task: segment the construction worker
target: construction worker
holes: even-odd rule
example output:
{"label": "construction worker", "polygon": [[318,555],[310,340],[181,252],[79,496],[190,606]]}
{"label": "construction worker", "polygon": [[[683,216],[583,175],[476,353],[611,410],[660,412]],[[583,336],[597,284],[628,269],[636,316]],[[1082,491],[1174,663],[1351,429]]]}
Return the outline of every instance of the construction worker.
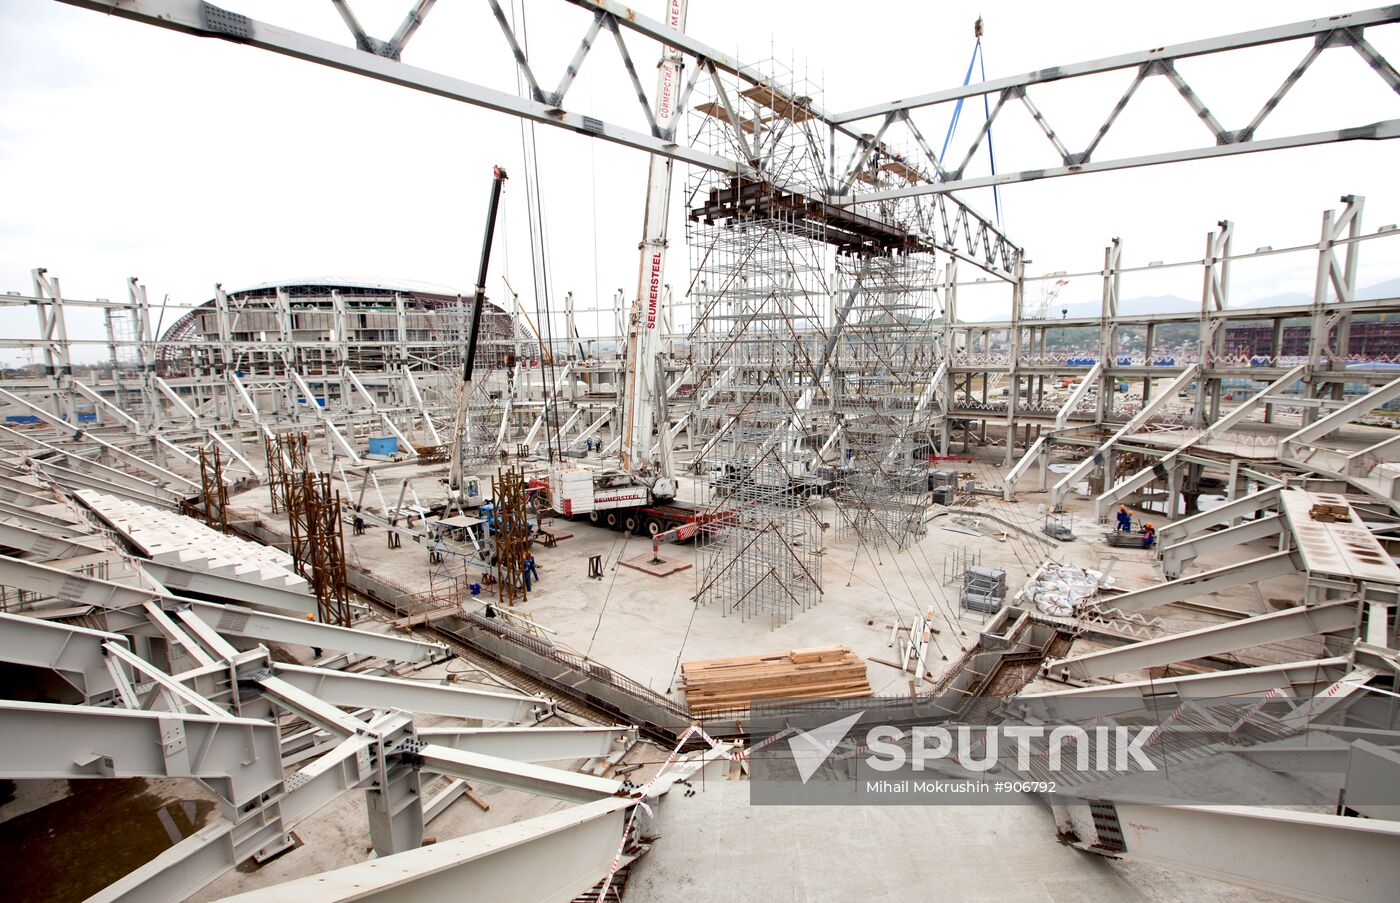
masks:
{"label": "construction worker", "polygon": [[[313,654],[313,659],[320,659],[323,654],[322,648],[315,646],[311,647]],[[315,621],[316,619],[314,614],[308,614],[305,618],[309,621]]]}
{"label": "construction worker", "polygon": [[537,583],[540,579],[536,564],[535,559],[532,553],[527,553],[523,562],[523,573],[525,577],[526,585],[526,589],[530,590],[531,578]]}
{"label": "construction worker", "polygon": [[1150,522],[1144,525],[1143,534],[1143,548],[1149,548],[1155,543],[1155,526]]}
{"label": "construction worker", "polygon": [[1131,513],[1127,510],[1125,505],[1120,505],[1116,515],[1117,527],[1117,532],[1132,532],[1132,518]]}

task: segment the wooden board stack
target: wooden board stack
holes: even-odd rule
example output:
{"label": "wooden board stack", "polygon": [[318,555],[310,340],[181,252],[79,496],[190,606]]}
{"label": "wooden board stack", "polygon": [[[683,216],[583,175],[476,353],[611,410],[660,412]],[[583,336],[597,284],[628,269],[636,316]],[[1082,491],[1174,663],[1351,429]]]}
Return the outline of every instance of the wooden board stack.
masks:
{"label": "wooden board stack", "polygon": [[785,653],[686,662],[682,663],[682,678],[688,704],[693,714],[703,715],[722,710],[747,707],[751,700],[767,698],[854,697],[872,695],[865,663],[848,648],[839,646],[796,650]]}

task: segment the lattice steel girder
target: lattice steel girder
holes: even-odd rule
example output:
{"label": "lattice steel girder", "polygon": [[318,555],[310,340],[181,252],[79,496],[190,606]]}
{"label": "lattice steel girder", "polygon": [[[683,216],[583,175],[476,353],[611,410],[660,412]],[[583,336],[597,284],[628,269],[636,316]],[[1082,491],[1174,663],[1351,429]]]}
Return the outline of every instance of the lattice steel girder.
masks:
{"label": "lattice steel girder", "polygon": [[409,712],[519,723],[534,721],[535,708],[545,707],[546,703],[536,698],[429,684],[421,682],[332,671],[318,668],[278,663],[274,667],[275,674],[291,685],[334,705],[403,710]]}
{"label": "lattice steel girder", "polygon": [[519,762],[493,756],[427,743],[414,751],[423,769],[436,773],[573,802],[590,802],[615,795],[621,788],[621,782],[525,762]]}
{"label": "lattice steel girder", "polygon": [[[1296,897],[1323,900],[1373,901],[1389,903],[1400,885],[1400,823],[1376,819],[1240,806],[1149,805],[1114,801],[1126,851],[1110,854],[1115,858],[1134,860]],[[1080,837],[1095,838],[1094,819],[1086,806],[1075,806]]]}
{"label": "lattice steel girder", "polygon": [[1161,699],[1161,694],[1174,694],[1184,699],[1207,699],[1231,696],[1258,696],[1273,690],[1282,690],[1291,693],[1330,685],[1351,667],[1350,659],[1341,656],[1329,658],[1160,679],[1115,683],[1036,694],[1037,699],[1063,699],[1071,710],[1080,699],[1091,699],[1094,706],[1105,705],[1116,700],[1121,700],[1121,708],[1109,712],[1095,707],[1094,713],[1109,716],[1122,712],[1141,711],[1143,698]]}
{"label": "lattice steel girder", "polygon": [[118,689],[108,666],[108,657],[102,646],[108,642],[126,646],[126,638],[116,634],[0,612],[0,661],[53,670],[83,694],[88,703],[110,696]]}
{"label": "lattice steel girder", "polygon": [[620,745],[626,738],[635,736],[635,731],[629,728],[561,727],[483,728],[430,727],[418,729],[417,736],[422,740],[433,745],[524,762],[541,762],[604,757],[621,749]]}
{"label": "lattice steel girder", "polygon": [[569,901],[604,878],[621,844],[627,813],[637,800],[611,799],[592,802],[439,843],[231,897],[228,903],[270,903],[292,899],[349,899],[427,903],[459,903],[466,888],[473,898],[487,900]]}
{"label": "lattice steel girder", "polygon": [[[1020,102],[1041,128],[1053,158],[1061,165],[976,178],[962,178],[964,170],[976,154],[988,131],[985,127],[976,134],[960,163],[950,164],[948,158],[930,160],[935,176],[925,183],[868,192],[852,198],[857,202],[879,201],[1060,176],[1350,140],[1400,138],[1400,119],[1358,124],[1352,128],[1257,140],[1253,136],[1287,93],[1327,47],[1351,47],[1390,89],[1400,92],[1400,74],[1364,37],[1365,28],[1400,21],[1400,7],[1392,6],[1241,33],[1037,71],[836,114],[830,117],[835,124],[847,124],[880,117],[884,126],[900,121],[911,123],[911,111],[979,96],[996,97],[989,124],[1008,106]],[[1225,129],[1177,69],[1177,61],[1210,54],[1229,53],[1263,45],[1312,39],[1297,65],[1263,101],[1249,122],[1234,130]],[[1168,80],[1209,133],[1210,146],[1107,161],[1094,161],[1092,155],[1146,78],[1160,74]],[[1069,151],[1039,109],[1032,103],[1027,89],[1034,85],[1108,73],[1125,69],[1137,69],[1137,75],[1119,101],[1110,109],[1095,136],[1080,152]]]}
{"label": "lattice steel girder", "polygon": [[194,614],[222,634],[273,642],[286,642],[384,658],[390,660],[411,663],[430,661],[450,654],[446,646],[419,640],[312,622],[303,619],[259,612],[241,606],[192,601],[189,607]]}
{"label": "lattice steel girder", "polygon": [[1283,610],[1109,649],[1048,662],[1043,667],[1046,672],[1062,679],[1086,681],[1131,671],[1182,662],[1256,646],[1335,632],[1354,631],[1358,624],[1359,604],[1355,599]]}
{"label": "lattice steel girder", "polygon": [[[682,161],[698,167],[745,178],[763,180],[813,196],[824,197],[835,185],[791,186],[764,169],[776,162],[766,158],[737,160],[682,145],[656,127],[645,92],[636,92],[647,131],[623,127],[596,117],[562,110],[563,97],[558,91],[547,94],[536,84],[531,84],[529,99],[413,66],[368,50],[338,44],[259,21],[197,0],[59,0],[69,4],[197,36],[221,38],[365,76]],[[834,145],[837,134],[856,145],[856,155],[865,160],[872,146],[855,131],[831,119],[805,99],[788,97],[761,73],[665,25],[645,17],[619,3],[570,0],[621,28],[626,28],[680,51],[695,71],[707,70],[718,90],[722,90],[716,70],[732,73],[742,82],[763,86],[779,101],[810,115],[806,121],[820,125],[832,139],[812,142],[814,146]],[[960,256],[1002,278],[1009,278],[1013,259],[1021,253],[992,222],[950,194],[934,203],[939,208],[929,215],[942,220],[942,230],[931,239],[946,252]],[[530,82],[538,63],[512,51],[516,69]],[[576,70],[582,60],[561,61],[560,70]],[[507,23],[500,22],[509,42],[512,37]],[[567,90],[571,77],[566,75],[560,89]],[[688,100],[687,90],[677,104]]]}
{"label": "lattice steel girder", "polygon": [[253,719],[9,701],[0,701],[0,775],[13,779],[41,778],[62,779],[105,777],[193,777],[207,783],[237,807],[281,785],[282,769],[277,725]]}

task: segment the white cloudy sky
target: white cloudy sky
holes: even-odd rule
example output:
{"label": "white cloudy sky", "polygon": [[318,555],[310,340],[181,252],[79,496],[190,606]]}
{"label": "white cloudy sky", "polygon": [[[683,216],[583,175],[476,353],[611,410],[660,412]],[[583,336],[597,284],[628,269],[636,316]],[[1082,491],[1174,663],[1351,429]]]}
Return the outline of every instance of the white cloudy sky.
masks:
{"label": "white cloudy sky", "polygon": [[[203,302],[217,281],[230,288],[305,275],[413,279],[466,288],[473,281],[492,163],[511,170],[490,294],[500,296],[503,273],[532,307],[520,127],[506,116],[233,44],[182,35],[42,0],[0,0],[0,290],[29,290],[31,267],[47,266],[73,297],[122,297],[125,276],[140,276],[156,301]],[[1280,0],[1264,3],[997,2],[962,3],[691,0],[690,33],[749,61],[776,56],[821,85],[824,106],[838,111],[960,84],[972,50],[971,21],[984,15],[988,78],[1351,10],[1336,0]],[[1395,143],[1355,143],[1024,184],[1002,190],[1006,230],[1032,258],[1031,273],[1096,269],[1109,238],[1122,236],[1128,263],[1200,257],[1206,234],[1221,217],[1237,222],[1237,250],[1315,241],[1322,211],[1348,192],[1367,195],[1367,229],[1400,221]],[[591,306],[635,287],[646,165],[645,154],[541,127],[538,135],[553,284]],[[1349,126],[1400,116],[1400,101],[1350,50],[1328,50],[1275,114],[1272,135]],[[486,3],[442,0],[405,53],[404,61],[513,92],[515,75]],[[1304,51],[1297,43],[1233,61],[1202,61],[1183,71],[1229,128],[1242,125]],[[1097,156],[1127,156],[1204,143],[1190,112],[1159,77],[1144,87],[1167,102],[1129,108]],[[587,25],[587,14],[561,0],[514,0],[526,8],[534,54],[551,85]],[[601,40],[568,101],[571,108],[635,126],[630,92],[609,42]],[[1126,82],[1126,76],[1094,91],[1032,94],[1073,147],[1087,140]],[[340,42],[346,34],[329,1],[226,0],[225,7]],[[1314,259],[1302,256],[1236,269],[1238,299],[1310,289]],[[994,131],[1002,170],[1050,164],[1026,120]],[[1199,296],[1200,273],[1182,270],[1173,277],[1128,279],[1123,294]],[[1400,276],[1400,239],[1372,243],[1362,268],[1363,285]],[[389,34],[410,0],[360,0],[353,4],[372,33]],[[1400,59],[1400,25],[1367,32],[1391,60]],[[651,90],[650,44],[628,40]],[[933,144],[941,143],[946,113],[922,120]],[[1072,284],[1062,301],[1097,297],[1095,284]],[[990,316],[1004,300],[987,296],[967,313]],[[638,9],[659,18],[662,0],[646,0]],[[15,335],[16,318],[0,315],[0,329]],[[79,321],[73,332],[96,337],[95,325]],[[671,222],[676,248],[684,227],[678,215]],[[967,110],[963,130],[977,127],[975,111]],[[990,196],[967,198],[990,213]]]}

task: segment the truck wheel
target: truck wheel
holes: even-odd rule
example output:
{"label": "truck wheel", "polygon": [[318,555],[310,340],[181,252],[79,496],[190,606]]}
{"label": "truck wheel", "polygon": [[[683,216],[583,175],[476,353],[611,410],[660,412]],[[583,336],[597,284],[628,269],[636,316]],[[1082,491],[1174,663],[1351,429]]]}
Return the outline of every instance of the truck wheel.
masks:
{"label": "truck wheel", "polygon": [[588,513],[588,519],[590,523],[595,525],[599,524],[600,520],[600,516],[598,512],[594,511]]}
{"label": "truck wheel", "polygon": [[633,515],[627,515],[623,520],[623,529],[627,532],[636,535],[640,533],[640,520],[634,513]]}
{"label": "truck wheel", "polygon": [[616,512],[609,511],[604,516],[604,522],[608,528],[616,530],[618,527],[618,516]]}
{"label": "truck wheel", "polygon": [[664,531],[664,526],[658,518],[650,517],[645,520],[643,527],[643,535],[653,537]]}

